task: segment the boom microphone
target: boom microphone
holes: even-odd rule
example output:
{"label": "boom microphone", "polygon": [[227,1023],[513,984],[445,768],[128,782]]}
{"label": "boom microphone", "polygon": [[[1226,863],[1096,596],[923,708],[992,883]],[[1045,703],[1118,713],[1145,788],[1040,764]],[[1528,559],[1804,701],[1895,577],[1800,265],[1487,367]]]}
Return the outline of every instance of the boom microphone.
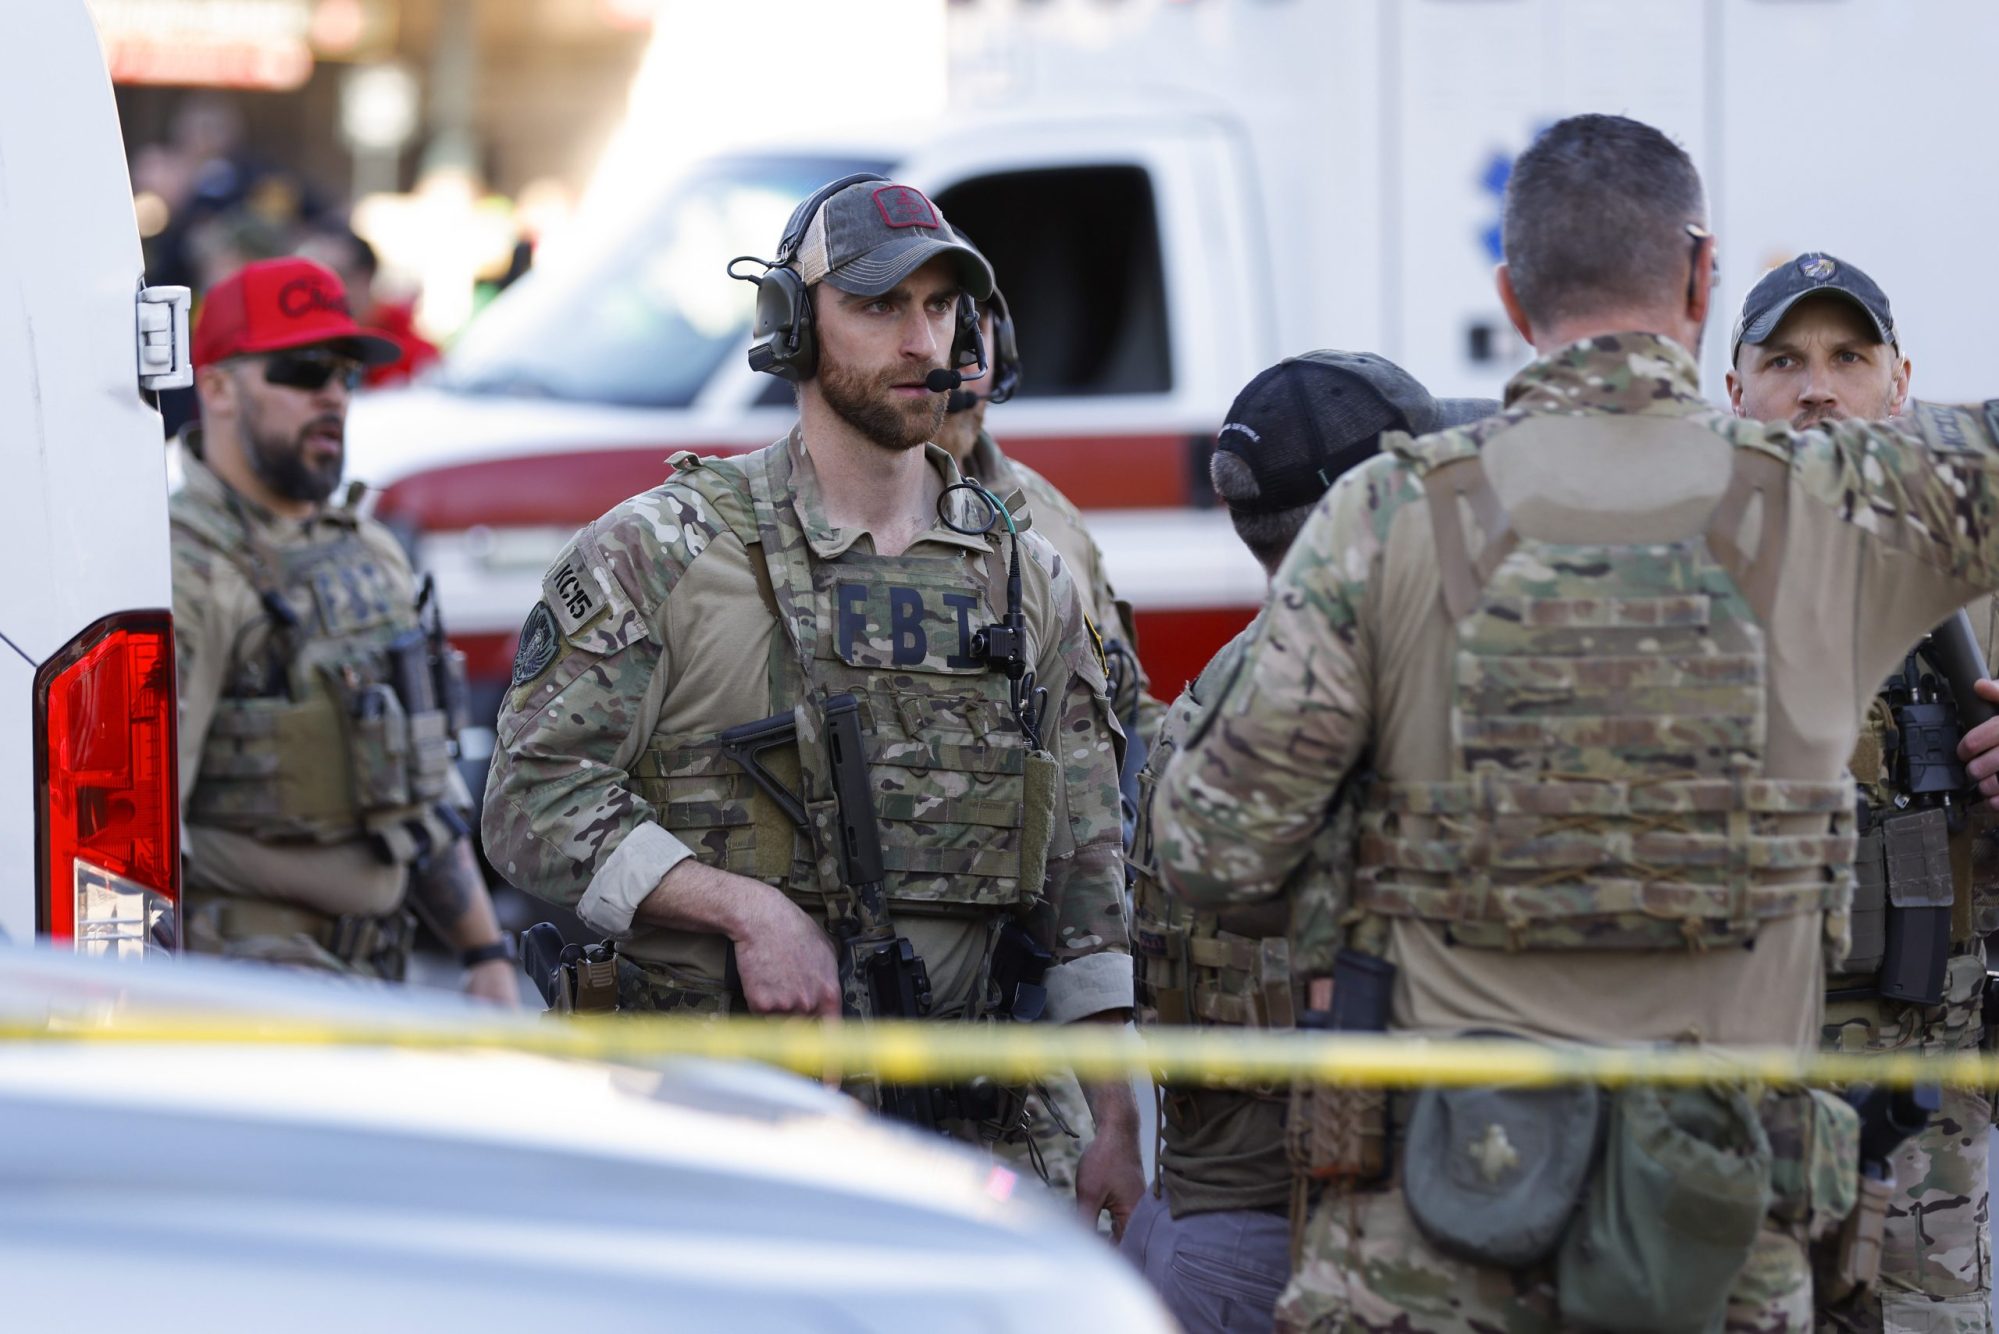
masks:
{"label": "boom microphone", "polygon": [[954,390],[964,383],[966,377],[952,370],[939,368],[928,373],[924,382],[926,388],[933,393],[942,393]]}

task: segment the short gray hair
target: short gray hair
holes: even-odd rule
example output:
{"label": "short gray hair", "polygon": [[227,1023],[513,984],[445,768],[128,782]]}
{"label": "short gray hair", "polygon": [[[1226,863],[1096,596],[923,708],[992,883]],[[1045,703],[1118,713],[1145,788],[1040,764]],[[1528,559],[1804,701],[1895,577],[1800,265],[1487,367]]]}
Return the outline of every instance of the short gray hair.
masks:
{"label": "short gray hair", "polygon": [[1266,570],[1274,573],[1317,505],[1321,494],[1314,494],[1311,502],[1276,512],[1248,512],[1236,506],[1252,503],[1262,495],[1259,483],[1247,462],[1239,454],[1219,450],[1210,458],[1210,479],[1217,496],[1229,507],[1230,516],[1239,538]]}
{"label": "short gray hair", "polygon": [[1530,322],[1537,325],[1628,307],[1649,307],[1675,296],[1688,281],[1693,254],[1686,225],[1705,219],[1705,195],[1699,175],[1686,152],[1656,128],[1622,116],[1591,114],[1565,118],[1542,133],[1514,164],[1506,191],[1502,246],[1513,290]]}

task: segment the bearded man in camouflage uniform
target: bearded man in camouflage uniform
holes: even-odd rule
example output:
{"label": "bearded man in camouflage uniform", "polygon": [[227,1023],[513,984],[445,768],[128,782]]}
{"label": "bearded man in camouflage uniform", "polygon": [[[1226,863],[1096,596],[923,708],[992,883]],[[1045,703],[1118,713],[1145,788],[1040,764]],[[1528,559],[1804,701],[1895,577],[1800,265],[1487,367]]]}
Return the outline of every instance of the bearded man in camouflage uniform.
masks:
{"label": "bearded man in camouflage uniform", "polygon": [[[1155,1286],[1188,1334],[1250,1334],[1271,1329],[1276,1302],[1289,1275],[1294,1210],[1304,1209],[1306,1186],[1287,1154],[1284,1091],[1161,1086],[1159,1177],[1133,1218],[1121,1249]],[[1352,821],[1335,821],[1349,845],[1308,860],[1297,876],[1302,898],[1316,890],[1321,911],[1293,911],[1284,900],[1209,913],[1169,900],[1153,874],[1152,794],[1160,773],[1231,679],[1264,620],[1261,611],[1172,703],[1141,780],[1137,831],[1129,857],[1134,870],[1134,953],[1141,1031],[1159,1024],[1290,1029],[1307,1003],[1299,980],[1330,967],[1338,933],[1333,923],[1347,899]],[[1498,410],[1495,400],[1435,400],[1412,376],[1375,354],[1323,350],[1288,359],[1260,373],[1238,394],[1216,439],[1209,476],[1243,542],[1272,577],[1320,498],[1337,478],[1375,453],[1384,430],[1420,434],[1480,419]]]}
{"label": "bearded man in camouflage uniform", "polygon": [[192,339],[202,423],[184,434],[186,485],[171,498],[181,791],[186,820],[186,929],[191,952],[401,982],[414,933],[413,906],[460,952],[467,993],[504,1005],[519,1003],[511,945],[501,933],[465,827],[469,798],[451,763],[448,719],[420,623],[417,586],[400,544],[386,529],[332,499],[343,474],[345,415],[364,362],[394,360],[399,349],[353,323],[337,276],[310,260],[284,259],[253,263],[207,292]]}
{"label": "bearded man in camouflage uniform", "polygon": [[[525,627],[500,725],[483,820],[490,860],[516,886],[569,907],[615,943],[619,1009],[867,1017],[875,1004],[849,951],[868,912],[888,913],[902,958],[874,958],[911,985],[913,1011],[936,1020],[1125,1020],[1131,999],[1117,804],[1117,731],[1075,586],[1050,547],[1030,530],[1012,542],[994,506],[964,490],[951,456],[934,447],[946,394],[928,384],[971,350],[971,299],[991,292],[991,273],[919,191],[872,176],[832,183],[799,206],[758,289],[758,336],[750,362],[798,384],[799,423],[785,439],[740,459],[675,458],[673,477],[587,526],[558,558]],[[1107,1206],[1120,1226],[1142,1190],[1130,1086],[1111,1081],[1087,1090],[1097,1132],[1077,1168],[1079,1208],[1092,1220]],[[839,703],[859,707],[870,811],[838,802],[828,730]],[[757,782],[722,732],[787,713],[797,736],[770,757],[778,783]],[[876,910],[846,877],[843,821],[878,823],[883,873]],[[1052,964],[1009,997],[998,994],[994,957],[1019,935]],[[986,1139],[1016,1127],[958,1118],[938,1128]]]}
{"label": "bearded man in camouflage uniform", "polygon": [[[1157,798],[1160,877],[1198,908],[1246,905],[1280,895],[1363,756],[1374,773],[1361,804],[1350,935],[1326,991],[1336,1025],[1419,1035],[1493,1034],[1559,1043],[1818,1046],[1828,933],[1841,934],[1851,891],[1854,789],[1845,771],[1862,710],[1905,646],[1962,604],[1999,586],[1999,438],[1989,412],[1923,404],[1895,426],[1845,421],[1810,431],[1741,420],[1701,400],[1694,354],[1708,313],[1714,254],[1698,172],[1659,131],[1622,117],[1588,115],[1553,125],[1515,162],[1506,197],[1500,299],[1541,357],[1510,382],[1498,417],[1417,440],[1397,436],[1334,487],[1285,560],[1261,632],[1232,684],[1164,775]],[[1836,1098],[1796,1089],[1595,1089],[1424,1091],[1389,1103],[1353,1142],[1312,1222],[1279,1319],[1289,1329],[1538,1330],[1577,1325],[1804,1330],[1813,1320],[1809,1241],[1835,1231],[1855,1204],[1857,1120]]]}
{"label": "bearded man in camouflage uniform", "polygon": [[[1829,1051],[1943,1052],[1978,1049],[1983,1036],[1981,1009],[1987,976],[1982,937],[1999,925],[1991,863],[1990,811],[1948,814],[1931,793],[1909,790],[1923,763],[1914,725],[1897,727],[1897,713],[1910,696],[1904,674],[1872,701],[1850,765],[1867,806],[1871,837],[1862,837],[1851,948],[1830,979],[1824,1035]],[[1738,416],[1784,421],[1801,430],[1840,420],[1887,420],[1903,410],[1912,377],[1885,294],[1863,271],[1828,254],[1812,251],[1771,270],[1748,293],[1735,326],[1727,386]],[[1887,1212],[1879,1283],[1838,1304],[1821,1301],[1821,1324],[1827,1328],[1913,1334],[1982,1334],[1991,1327],[1988,1149],[1993,1108],[1989,1090],[1945,1088],[1939,1112],[1892,1159],[1897,1192]],[[1905,911],[1904,901],[1948,928],[1947,947],[1905,929],[1895,934],[1923,947],[1922,979],[1939,997],[1934,1005],[1887,998],[1882,989],[1908,991],[1909,976],[1883,976],[1887,914]],[[1882,860],[1885,830],[1913,827],[1934,844],[1928,864],[1912,869],[1908,859]],[[1990,637],[1993,603],[1986,599],[1971,622],[1981,643]],[[1934,885],[1908,883],[1947,869]]]}

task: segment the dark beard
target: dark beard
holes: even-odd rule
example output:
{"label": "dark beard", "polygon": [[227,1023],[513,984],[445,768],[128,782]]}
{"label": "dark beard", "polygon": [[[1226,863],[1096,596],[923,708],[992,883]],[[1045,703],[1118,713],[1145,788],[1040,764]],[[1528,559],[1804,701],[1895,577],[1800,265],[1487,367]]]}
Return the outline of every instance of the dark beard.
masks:
{"label": "dark beard", "polygon": [[329,416],[310,421],[289,441],[272,439],[250,422],[245,423],[246,454],[256,475],[274,491],[288,499],[317,504],[328,499],[340,483],[344,468],[344,452],[317,466],[305,462],[307,438],[316,427],[342,424],[339,418]]}
{"label": "dark beard", "polygon": [[852,428],[883,449],[898,453],[920,447],[934,439],[945,417],[946,395],[932,394],[904,405],[891,398],[891,388],[903,374],[893,370],[871,378],[844,368],[822,356],[818,375],[822,394],[833,411]]}

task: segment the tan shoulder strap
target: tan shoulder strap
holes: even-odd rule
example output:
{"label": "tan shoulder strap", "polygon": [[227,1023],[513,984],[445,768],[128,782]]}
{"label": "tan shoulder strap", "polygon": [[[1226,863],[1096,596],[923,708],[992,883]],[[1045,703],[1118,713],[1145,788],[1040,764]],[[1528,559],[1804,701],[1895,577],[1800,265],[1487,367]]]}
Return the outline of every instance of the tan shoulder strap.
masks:
{"label": "tan shoulder strap", "polygon": [[[1758,617],[1767,623],[1773,611],[1787,528],[1790,469],[1787,461],[1762,449],[1738,446],[1734,452],[1729,483],[1711,514],[1705,531],[1709,551],[1732,575]],[[1751,499],[1760,499],[1759,530],[1755,552],[1746,554],[1737,542]]]}
{"label": "tan shoulder strap", "polygon": [[[1475,608],[1485,582],[1517,544],[1519,538],[1477,455],[1470,455],[1424,473],[1422,483],[1431,514],[1444,598],[1452,620],[1462,619]],[[1483,547],[1472,557],[1462,519],[1460,502],[1468,502],[1483,536]]]}

